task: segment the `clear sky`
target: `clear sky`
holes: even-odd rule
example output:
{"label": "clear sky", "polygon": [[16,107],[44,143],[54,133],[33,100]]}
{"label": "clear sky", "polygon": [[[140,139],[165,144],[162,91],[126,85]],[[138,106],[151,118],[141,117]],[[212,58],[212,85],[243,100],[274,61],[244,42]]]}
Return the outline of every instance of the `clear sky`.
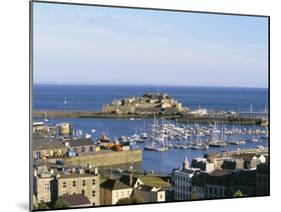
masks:
{"label": "clear sky", "polygon": [[178,12],[131,9],[40,3],[34,3],[34,83],[77,84],[144,84],[190,86],[219,86],[242,87],[267,87],[268,75],[268,25],[267,18]]}

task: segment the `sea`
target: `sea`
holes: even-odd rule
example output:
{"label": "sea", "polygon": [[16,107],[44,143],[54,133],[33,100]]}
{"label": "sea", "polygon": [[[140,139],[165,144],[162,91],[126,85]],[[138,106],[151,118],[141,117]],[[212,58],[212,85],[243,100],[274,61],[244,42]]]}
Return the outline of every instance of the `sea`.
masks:
{"label": "sea", "polygon": [[[145,93],[152,92],[157,92],[166,93],[183,104],[183,106],[193,109],[204,108],[211,110],[240,111],[247,111],[262,112],[266,110],[268,105],[268,89],[264,88],[235,88],[213,87],[187,87],[165,86],[138,86],[82,85],[33,85],[33,110],[60,111],[100,111],[104,104],[109,104],[115,99],[120,99],[132,96],[141,96]],[[133,120],[125,119],[108,119],[88,118],[84,119],[76,118],[50,118],[49,124],[54,124],[64,122],[68,122],[72,124],[75,129],[81,130],[85,133],[92,134],[92,138],[95,140],[104,133],[113,139],[123,136],[129,136],[139,132],[145,128],[148,132],[153,120],[149,119],[137,119]],[[139,169],[160,174],[168,174],[174,169],[179,167],[186,157],[190,163],[194,157],[203,157],[205,153],[212,152],[241,149],[246,148],[255,148],[257,145],[268,146],[268,140],[261,139],[259,142],[248,142],[244,145],[236,146],[229,145],[225,148],[209,148],[208,150],[172,149],[167,152],[159,152],[143,151],[143,159],[142,163],[137,165]],[[241,125],[240,128],[245,129],[266,129],[259,126]],[[226,128],[231,129],[233,125],[225,125]],[[143,148],[145,144],[139,144],[139,148]],[[39,121],[39,119],[34,119],[34,121]],[[91,129],[95,129],[94,134]]]}

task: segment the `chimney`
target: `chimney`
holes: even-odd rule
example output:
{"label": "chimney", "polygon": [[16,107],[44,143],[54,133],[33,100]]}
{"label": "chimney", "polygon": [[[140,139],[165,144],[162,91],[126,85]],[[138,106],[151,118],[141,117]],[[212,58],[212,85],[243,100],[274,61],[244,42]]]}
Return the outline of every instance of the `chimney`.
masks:
{"label": "chimney", "polygon": [[130,173],[129,178],[129,186],[132,186],[133,182],[133,175],[134,174]]}
{"label": "chimney", "polygon": [[96,166],[94,169],[94,174],[97,175],[98,173],[98,168]]}
{"label": "chimney", "polygon": [[187,158],[185,158],[183,162],[183,167],[182,168],[186,170],[187,169],[189,168],[189,162]]}

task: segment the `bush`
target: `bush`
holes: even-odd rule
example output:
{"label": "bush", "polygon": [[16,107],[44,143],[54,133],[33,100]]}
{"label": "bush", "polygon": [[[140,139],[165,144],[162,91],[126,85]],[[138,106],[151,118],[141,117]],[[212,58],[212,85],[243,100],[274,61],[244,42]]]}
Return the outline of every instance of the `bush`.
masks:
{"label": "bush", "polygon": [[61,198],[58,198],[55,203],[54,206],[55,209],[67,208],[69,206],[63,202]]}
{"label": "bush", "polygon": [[134,197],[129,197],[131,198],[124,198],[120,199],[117,203],[117,205],[128,204],[136,204],[141,202],[141,201]]}

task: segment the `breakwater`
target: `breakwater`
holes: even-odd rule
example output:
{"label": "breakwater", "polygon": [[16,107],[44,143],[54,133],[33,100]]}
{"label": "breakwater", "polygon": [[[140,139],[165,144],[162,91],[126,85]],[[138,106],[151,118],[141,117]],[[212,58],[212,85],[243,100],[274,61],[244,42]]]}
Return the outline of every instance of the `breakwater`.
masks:
{"label": "breakwater", "polygon": [[78,157],[73,157],[65,158],[64,160],[65,164],[86,166],[90,165],[94,167],[101,167],[115,165],[133,163],[141,162],[142,160],[142,151],[140,150],[132,150],[130,151],[122,151],[118,152],[108,151],[103,152],[105,151],[98,152],[94,154],[90,154],[82,155]]}
{"label": "breakwater", "polygon": [[247,157],[252,157],[256,155],[258,156],[264,154],[268,154],[268,147],[266,147],[262,149],[244,149],[231,151],[217,152],[209,153],[204,155],[205,158],[209,160],[213,160],[217,158],[234,157],[240,158]]}
{"label": "breakwater", "polygon": [[[100,112],[92,111],[94,112],[84,111],[48,111],[46,114],[46,111],[33,111],[33,117],[38,118],[43,118],[46,116],[50,118],[87,118],[120,119],[149,119],[154,118],[154,115],[148,114],[122,114],[110,113]],[[181,113],[177,114],[160,114],[156,115],[156,118],[171,120],[177,120],[178,122],[185,123],[193,122],[204,123],[216,122],[220,121],[226,124],[242,124],[257,125],[261,125],[265,123],[261,118],[253,118],[231,117],[219,117],[201,116],[197,116]]]}

